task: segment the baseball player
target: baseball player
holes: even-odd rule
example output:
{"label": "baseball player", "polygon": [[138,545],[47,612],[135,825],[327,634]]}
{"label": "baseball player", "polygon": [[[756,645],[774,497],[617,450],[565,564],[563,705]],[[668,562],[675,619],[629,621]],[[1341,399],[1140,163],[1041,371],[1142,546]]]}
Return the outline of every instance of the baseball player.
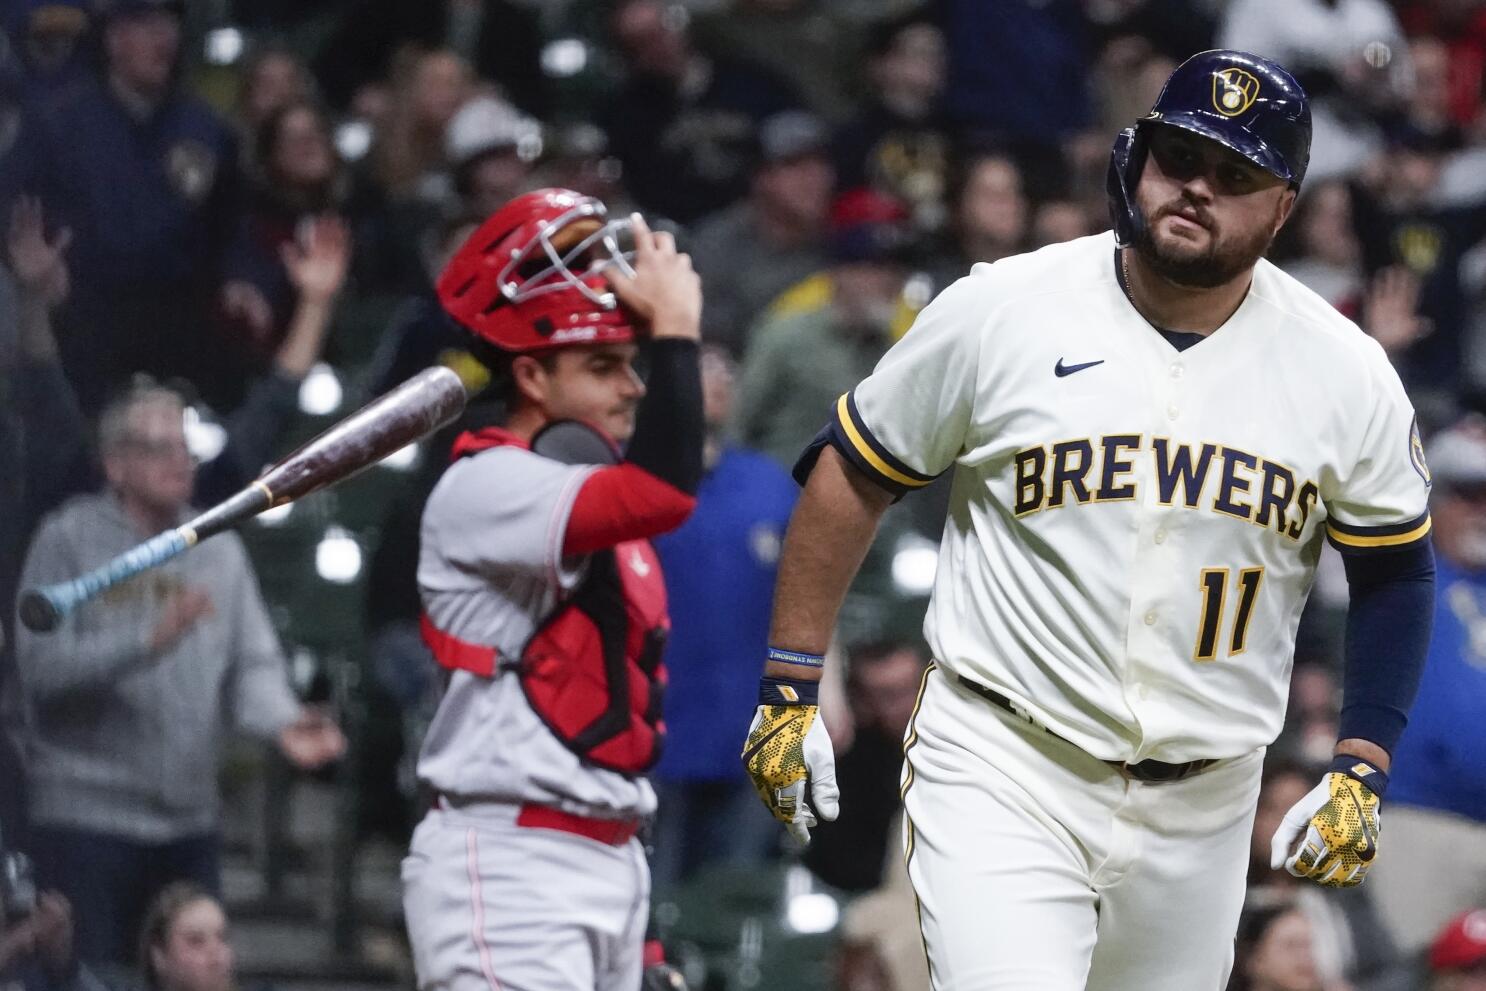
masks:
{"label": "baseball player", "polygon": [[957,991],[1217,991],[1229,974],[1263,754],[1282,726],[1295,633],[1324,538],[1344,553],[1352,589],[1341,730],[1330,772],[1289,812],[1274,839],[1273,865],[1331,887],[1359,883],[1378,849],[1378,806],[1427,645],[1433,571],[1426,500],[1429,480],[1409,402],[1378,344],[1261,257],[1290,213],[1308,161],[1311,126],[1305,93],[1283,67],[1241,52],[1197,54],[1174,71],[1151,112],[1116,139],[1107,183],[1115,231],[982,265],[944,291],[869,376],[836,404],[831,421],[796,469],[807,482],[782,552],[767,668],[743,759],[765,802],[798,838],[839,811],[831,745],[816,709],[816,678],[841,599],[889,502],[953,469],[951,501],[925,633],[934,654],[904,746],[905,849],[935,988]]}
{"label": "baseball player", "polygon": [[[597,199],[550,188],[516,198],[486,221],[454,256],[437,284],[441,304],[484,345],[507,403],[503,425],[463,434],[424,509],[418,570],[425,639],[450,678],[417,760],[419,777],[437,799],[415,832],[403,869],[404,903],[419,988],[453,991],[636,991],[641,981],[650,874],[637,831],[656,803],[644,773],[659,757],[664,669],[659,658],[669,625],[660,566],[647,539],[680,524],[690,512],[701,473],[703,428],[698,352],[700,282],[668,233],[651,233],[638,215],[632,218],[635,253],[631,268]],[[650,339],[648,389],[633,369],[640,337]]]}

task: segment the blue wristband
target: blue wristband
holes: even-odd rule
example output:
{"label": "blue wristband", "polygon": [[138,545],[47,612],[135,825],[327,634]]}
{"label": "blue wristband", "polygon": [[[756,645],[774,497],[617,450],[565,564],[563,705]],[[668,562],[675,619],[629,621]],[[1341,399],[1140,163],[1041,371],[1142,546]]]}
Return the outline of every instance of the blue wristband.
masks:
{"label": "blue wristband", "polygon": [[1368,789],[1381,798],[1386,790],[1389,779],[1387,774],[1370,762],[1358,757],[1349,755],[1336,756],[1329,768],[1330,772],[1342,773],[1364,784]]}
{"label": "blue wristband", "polygon": [[808,667],[820,668],[824,666],[824,656],[815,654],[794,651],[770,646],[767,652],[767,660]]}
{"label": "blue wristband", "polygon": [[759,705],[809,706],[818,705],[818,697],[819,685],[818,681],[770,677],[763,677],[760,682]]}

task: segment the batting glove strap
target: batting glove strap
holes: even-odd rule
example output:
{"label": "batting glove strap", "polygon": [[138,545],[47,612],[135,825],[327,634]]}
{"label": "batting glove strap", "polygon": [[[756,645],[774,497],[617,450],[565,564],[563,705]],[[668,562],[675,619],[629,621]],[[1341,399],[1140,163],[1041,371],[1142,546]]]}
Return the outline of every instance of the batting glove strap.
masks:
{"label": "batting glove strap", "polygon": [[818,706],[819,681],[771,677],[761,677],[758,703],[762,706]]}
{"label": "batting glove strap", "polygon": [[1272,843],[1271,865],[1276,868],[1283,865],[1290,874],[1328,887],[1350,887],[1361,883],[1376,856],[1380,830],[1380,799],[1365,781],[1342,771],[1331,771],[1313,790],[1287,813]]}
{"label": "batting glove strap", "polygon": [[[828,733],[815,705],[761,705],[757,708],[742,755],[747,773],[767,808],[800,842],[809,842],[809,829],[817,824],[816,811],[822,819],[835,820],[839,806],[833,752]],[[817,810],[812,810],[806,799],[807,783]]]}
{"label": "batting glove strap", "polygon": [[1329,772],[1345,774],[1360,783],[1380,799],[1387,789],[1389,780],[1388,775],[1374,764],[1357,757],[1343,755],[1335,758],[1329,768]]}

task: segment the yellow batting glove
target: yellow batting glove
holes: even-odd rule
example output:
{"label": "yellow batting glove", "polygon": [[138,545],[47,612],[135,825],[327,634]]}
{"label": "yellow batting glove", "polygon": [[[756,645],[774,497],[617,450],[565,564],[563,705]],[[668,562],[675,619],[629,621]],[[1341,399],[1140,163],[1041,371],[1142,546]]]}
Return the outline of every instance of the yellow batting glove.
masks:
{"label": "yellow batting glove", "polygon": [[1287,812],[1271,843],[1271,867],[1277,869],[1283,865],[1290,874],[1327,887],[1350,887],[1361,883],[1376,855],[1380,828],[1380,797],[1387,784],[1387,775],[1371,764],[1354,757],[1338,757],[1321,783]]}
{"label": "yellow batting glove", "polygon": [[[745,768],[766,807],[801,843],[809,843],[809,830],[817,824],[817,817],[834,821],[839,811],[839,793],[836,781],[833,750],[825,724],[819,719],[814,684],[766,677],[760,696],[765,700],[757,707],[742,754]],[[807,784],[814,809],[806,800]]]}

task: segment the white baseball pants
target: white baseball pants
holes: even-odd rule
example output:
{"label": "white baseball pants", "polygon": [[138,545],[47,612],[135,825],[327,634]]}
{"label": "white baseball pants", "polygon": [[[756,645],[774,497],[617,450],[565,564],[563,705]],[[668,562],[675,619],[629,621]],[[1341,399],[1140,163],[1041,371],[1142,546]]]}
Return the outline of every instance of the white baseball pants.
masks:
{"label": "white baseball pants", "polygon": [[404,909],[420,991],[636,991],[640,986],[650,887],[648,866],[638,838],[615,846],[563,831],[515,826],[516,806],[488,805],[431,810],[418,826],[402,868]]}
{"label": "white baseball pants", "polygon": [[905,854],[919,906],[934,991],[1223,991],[1232,966],[1234,936],[1244,897],[1250,835],[1258,794],[1263,751],[1224,761],[1178,782],[1129,782],[1117,769],[984,700],[936,666],[929,674],[910,730],[905,768]]}

